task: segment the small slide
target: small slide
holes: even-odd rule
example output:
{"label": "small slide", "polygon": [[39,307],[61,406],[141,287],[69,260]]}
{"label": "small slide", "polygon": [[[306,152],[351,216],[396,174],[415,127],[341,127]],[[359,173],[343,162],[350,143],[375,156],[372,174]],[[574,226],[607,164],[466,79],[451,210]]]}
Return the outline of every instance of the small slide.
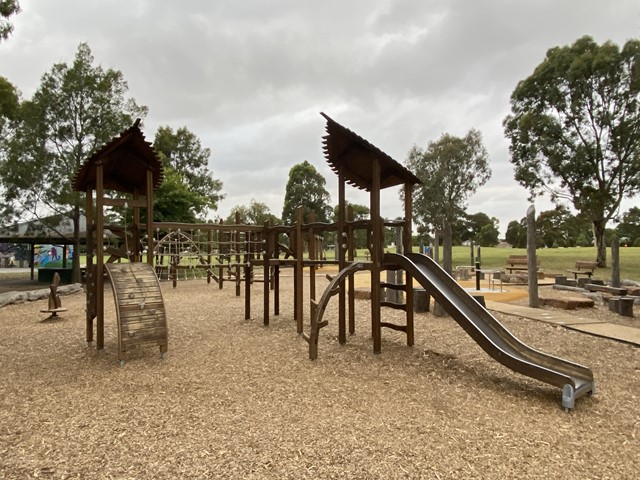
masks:
{"label": "small slide", "polygon": [[585,395],[593,394],[595,390],[593,374],[591,370],[585,367],[538,351],[524,344],[514,336],[431,258],[425,255],[412,253],[406,255],[387,253],[384,258],[384,264],[397,265],[403,268],[415,279],[482,348],[486,352],[497,361],[514,371],[558,387],[562,389],[562,404],[565,409],[574,408],[575,400]]}

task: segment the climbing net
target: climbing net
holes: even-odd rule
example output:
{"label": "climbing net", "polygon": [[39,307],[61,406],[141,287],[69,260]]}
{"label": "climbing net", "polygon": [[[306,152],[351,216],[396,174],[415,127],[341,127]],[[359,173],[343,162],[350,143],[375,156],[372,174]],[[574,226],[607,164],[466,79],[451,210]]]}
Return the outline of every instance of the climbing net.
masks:
{"label": "climbing net", "polygon": [[168,278],[172,275],[179,275],[183,278],[201,278],[205,276],[216,276],[226,272],[228,279],[237,274],[234,271],[243,266],[248,266],[250,261],[259,257],[264,254],[264,241],[261,230],[250,230],[228,229],[215,228],[215,224],[205,230],[198,228],[191,229],[175,228],[167,228],[157,223],[153,250],[156,268],[159,278]]}

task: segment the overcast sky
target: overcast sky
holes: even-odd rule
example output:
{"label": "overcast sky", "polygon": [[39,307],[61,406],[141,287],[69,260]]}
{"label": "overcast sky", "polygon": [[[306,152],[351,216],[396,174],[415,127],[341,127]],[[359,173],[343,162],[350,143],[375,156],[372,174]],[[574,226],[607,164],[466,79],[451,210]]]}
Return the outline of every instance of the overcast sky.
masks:
{"label": "overcast sky", "polygon": [[[333,202],[337,200],[337,179],[324,162],[321,141],[325,129],[321,110],[403,164],[412,145],[423,147],[446,132],[461,137],[472,127],[482,131],[489,154],[493,177],[468,201],[468,213],[482,212],[499,219],[502,234],[509,221],[523,218],[529,205],[526,190],[515,181],[501,122],[509,112],[509,98],[518,81],[530,75],[551,47],[570,44],[585,34],[601,43],[609,39],[620,45],[630,38],[640,37],[640,2],[636,0],[331,0],[317,1],[293,0],[187,0],[180,2],[165,0],[20,0],[22,12],[13,18],[14,35],[0,44],[0,74],[19,88],[26,99],[39,87],[41,76],[57,62],[72,63],[79,42],[88,42],[97,64],[122,71],[129,86],[129,95],[150,108],[143,129],[150,142],[159,126],[188,127],[212,152],[210,168],[223,183],[225,198],[216,214],[226,218],[231,208],[255,199],[268,205],[272,212],[280,217],[288,172],[293,165],[308,159],[324,176]],[[391,218],[403,215],[396,188],[384,194],[382,215]],[[356,189],[347,188],[347,200],[368,205],[368,197]],[[551,208],[549,202],[536,200],[537,212]]]}

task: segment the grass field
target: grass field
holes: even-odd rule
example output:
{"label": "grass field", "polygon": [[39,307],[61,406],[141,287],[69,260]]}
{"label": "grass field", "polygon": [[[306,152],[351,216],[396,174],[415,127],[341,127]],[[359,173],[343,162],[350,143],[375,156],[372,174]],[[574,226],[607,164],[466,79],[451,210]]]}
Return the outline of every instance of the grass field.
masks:
{"label": "grass field", "polygon": [[[567,274],[567,269],[574,269],[576,260],[596,261],[596,247],[575,247],[573,248],[539,249],[537,254],[540,260],[540,267],[546,274]],[[491,269],[503,269],[506,265],[506,260],[509,255],[526,255],[526,249],[486,247],[481,247],[481,267]],[[621,279],[629,279],[640,281],[640,248],[630,247],[620,247],[620,263]],[[454,246],[453,251],[453,268],[460,265],[472,265],[471,252],[469,246]],[[594,278],[605,279],[611,278],[611,249],[607,248],[607,268],[600,268],[595,271]],[[360,258],[364,258],[364,250],[359,251]],[[442,260],[442,247],[439,254]],[[416,246],[413,251],[418,251]],[[392,248],[386,251],[394,251]]]}
{"label": "grass field", "polygon": [[[576,260],[583,260],[593,261],[596,257],[595,247],[576,247],[572,248],[538,249],[538,255],[540,262],[540,267],[546,274],[567,274],[567,270],[574,268]],[[512,255],[525,255],[527,249],[486,247],[481,247],[481,267],[491,269],[501,269],[505,267],[507,256]],[[621,279],[629,279],[640,281],[640,248],[632,247],[621,247],[620,252],[620,261]],[[472,264],[470,246],[455,246],[453,250],[453,267]],[[606,279],[611,278],[611,249],[607,248],[607,268],[601,268],[596,270],[593,278]],[[26,274],[12,274],[11,269],[2,268],[0,273],[4,279],[21,277]],[[365,250],[358,250],[358,257],[362,259],[366,257]],[[333,251],[327,251],[327,259],[333,259]],[[395,248],[386,248],[387,251],[394,252]],[[439,256],[442,258],[442,248]],[[416,246],[413,251],[418,251]],[[201,275],[205,272],[197,272]]]}
{"label": "grass field", "polygon": [[[577,260],[596,261],[596,247],[575,247],[571,248],[539,249],[537,253],[540,260],[540,267],[545,273],[554,274],[567,274],[567,269],[573,269]],[[526,255],[526,249],[509,248],[481,247],[481,264],[483,268],[496,269],[505,268],[506,260],[509,255]],[[620,263],[621,279],[627,279],[640,280],[640,248],[626,247],[628,248],[620,248]],[[458,246],[453,248],[453,266],[464,265],[470,265],[471,256],[469,247]],[[611,277],[611,249],[607,249],[607,268],[600,268],[595,271],[594,278],[607,279]]]}

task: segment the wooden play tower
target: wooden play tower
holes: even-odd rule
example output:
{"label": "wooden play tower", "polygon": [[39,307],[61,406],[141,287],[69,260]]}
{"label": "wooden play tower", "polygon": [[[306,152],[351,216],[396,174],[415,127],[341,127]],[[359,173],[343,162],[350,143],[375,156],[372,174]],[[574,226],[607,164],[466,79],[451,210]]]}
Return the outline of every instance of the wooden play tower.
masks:
{"label": "wooden play tower", "polygon": [[[381,352],[381,330],[383,326],[394,328],[394,326],[381,323],[381,272],[394,266],[384,265],[384,222],[381,216],[381,190],[402,185],[404,189],[404,220],[402,228],[402,247],[405,252],[411,252],[412,210],[412,187],[421,182],[414,174],[388,155],[352,131],[336,122],[326,114],[320,113],[326,120],[326,129],[327,135],[323,137],[323,146],[325,157],[330,167],[338,175],[338,232],[337,251],[340,272],[348,268],[349,264],[347,243],[348,231],[345,189],[347,184],[359,189],[369,192],[371,225],[369,238],[370,262],[366,267],[370,270],[371,284],[371,306],[373,350],[376,354]],[[406,317],[406,326],[401,328],[406,331],[408,345],[413,345],[414,340],[413,327],[413,296],[412,279],[407,275],[404,288]],[[344,286],[338,290],[339,300],[339,342],[345,342],[346,290]],[[310,343],[317,342],[317,338],[312,338]]]}
{"label": "wooden play tower", "polygon": [[[146,141],[139,127],[139,119],[133,125],[94,153],[78,170],[73,183],[74,191],[85,192],[87,227],[86,278],[87,290],[86,329],[86,342],[93,342],[94,322],[96,318],[96,349],[104,349],[104,292],[105,272],[109,275],[114,293],[118,318],[119,358],[122,363],[124,352],[133,347],[144,345],[158,345],[162,354],[167,350],[166,321],[161,293],[153,267],[153,191],[161,184],[163,176],[162,164],[151,144]],[[128,227],[105,226],[105,207],[119,207],[132,212],[132,224]],[[107,232],[120,236],[119,245],[104,248],[104,239]],[[141,211],[146,213],[146,230],[142,230]],[[146,251],[146,262],[142,263],[144,253],[143,240],[150,246]],[[118,259],[127,259],[124,263],[114,264]]]}

